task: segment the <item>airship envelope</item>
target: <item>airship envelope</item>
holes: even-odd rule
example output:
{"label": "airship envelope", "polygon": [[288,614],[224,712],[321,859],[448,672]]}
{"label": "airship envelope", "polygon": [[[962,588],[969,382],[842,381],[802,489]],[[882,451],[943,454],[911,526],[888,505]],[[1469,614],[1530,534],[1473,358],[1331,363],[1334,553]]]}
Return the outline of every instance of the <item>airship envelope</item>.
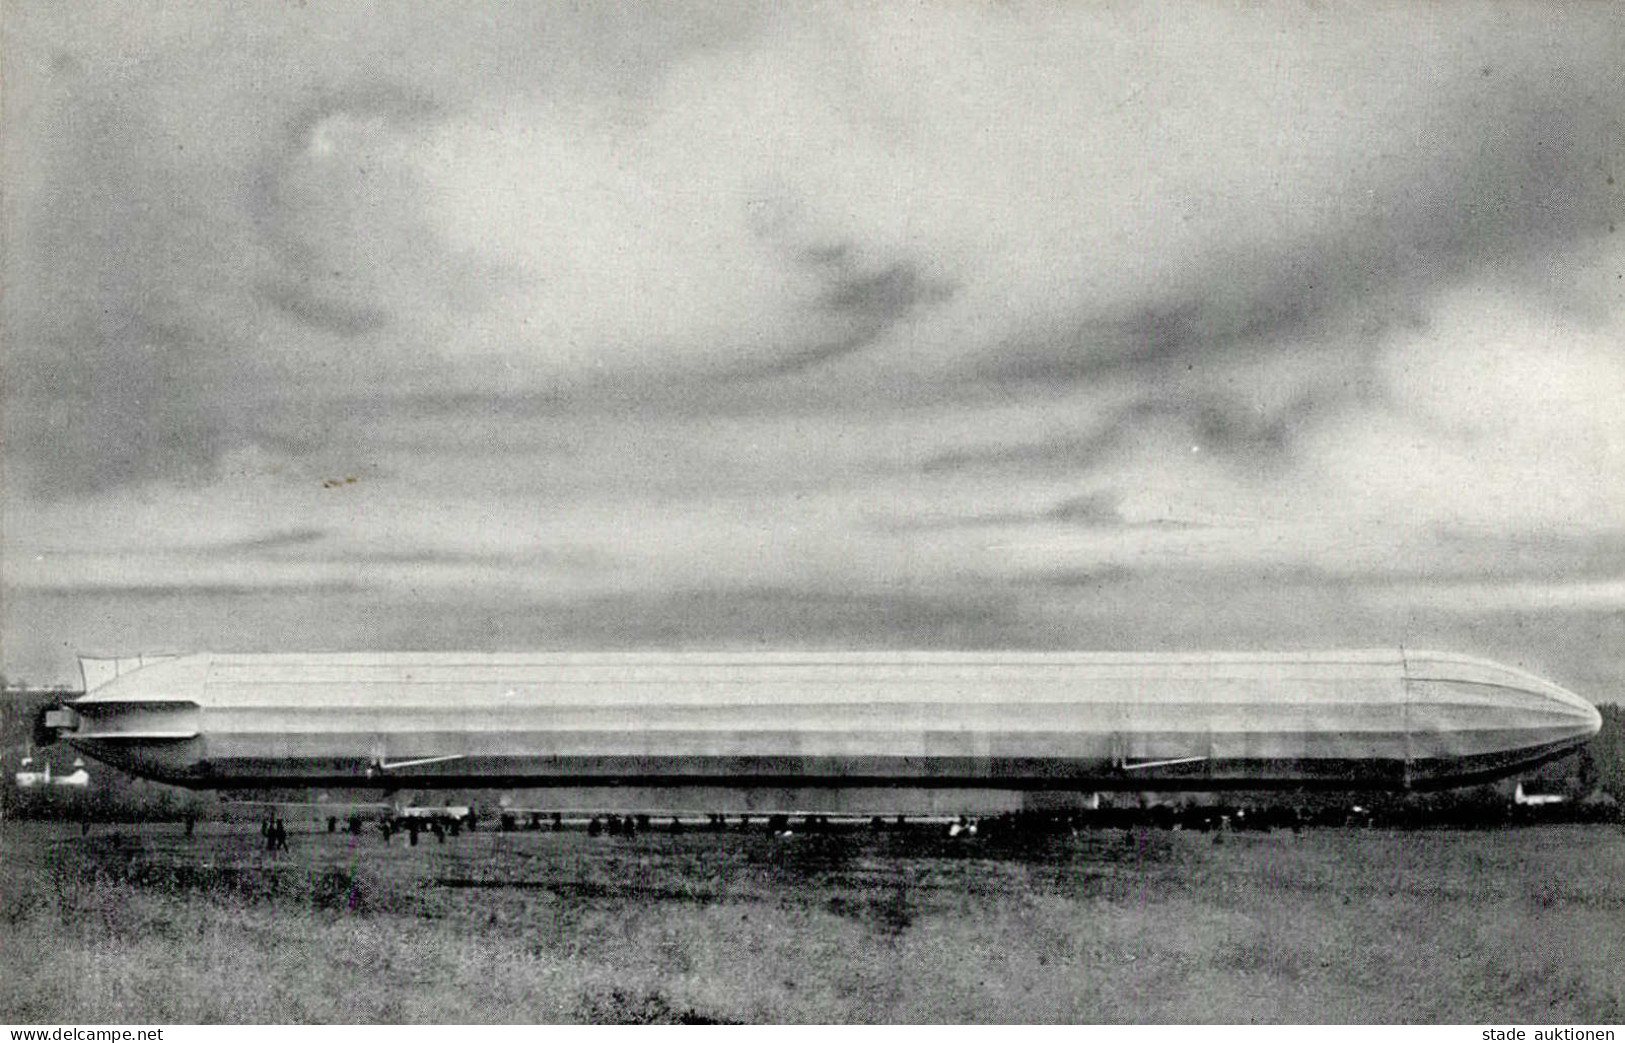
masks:
{"label": "airship envelope", "polygon": [[1578,696],[1522,671],[1459,655],[1395,650],[1257,654],[835,652],[555,654],[449,653],[295,654],[202,654],[88,662],[85,675],[100,682],[49,715],[47,725],[75,747],[133,773],[190,787],[553,788],[631,787],[792,794],[798,790],[1068,792],[1279,787],[1430,789],[1495,778],[1575,749],[1600,729],[1599,713]]}

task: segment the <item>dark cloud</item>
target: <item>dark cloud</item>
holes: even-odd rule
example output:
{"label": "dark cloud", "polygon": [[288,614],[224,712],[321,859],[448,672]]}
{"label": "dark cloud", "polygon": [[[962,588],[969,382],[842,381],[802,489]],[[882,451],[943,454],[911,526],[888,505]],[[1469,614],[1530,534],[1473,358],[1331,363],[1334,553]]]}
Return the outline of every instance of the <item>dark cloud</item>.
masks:
{"label": "dark cloud", "polygon": [[[1574,67],[1538,63],[1442,102],[1435,111],[1395,114],[1418,121],[1409,151],[1369,158],[1369,183],[1363,192],[1351,176],[1347,194],[1332,200],[1303,200],[1284,196],[1256,215],[1260,222],[1309,230],[1263,250],[1208,243],[1209,263],[1194,265],[1176,286],[1146,287],[1145,298],[1082,314],[1073,327],[1009,344],[980,368],[980,378],[1019,383],[1061,384],[1091,382],[1140,369],[1154,376],[1173,363],[1263,347],[1299,354],[1333,345],[1341,352],[1376,350],[1385,331],[1418,325],[1432,295],[1475,272],[1490,271],[1548,288],[1550,267],[1565,250],[1605,235],[1625,209],[1617,174],[1625,165],[1625,78],[1617,64],[1607,71],[1582,61]],[[1625,29],[1609,23],[1597,28],[1625,45]],[[1306,223],[1294,209],[1323,214]]]}
{"label": "dark cloud", "polygon": [[890,523],[884,527],[887,531],[900,532],[924,530],[957,530],[1051,523],[1074,529],[1109,531],[1191,529],[1208,528],[1206,524],[1180,519],[1151,519],[1140,521],[1130,521],[1121,510],[1122,492],[1104,489],[1060,500],[1044,510],[996,511],[962,515],[932,516],[910,521]]}
{"label": "dark cloud", "polygon": [[810,276],[817,287],[806,317],[806,327],[819,332],[816,344],[792,349],[774,360],[742,366],[730,375],[747,379],[799,373],[858,353],[877,344],[890,331],[932,305],[951,300],[957,288],[950,280],[927,274],[923,266],[912,259],[894,259],[881,263],[865,260],[858,242],[821,239],[805,227],[805,218],[795,201],[752,199],[745,202],[745,221],[752,234],[784,259],[789,266]]}
{"label": "dark cloud", "polygon": [[854,319],[877,328],[885,328],[913,311],[924,302],[947,299],[951,292],[947,286],[934,283],[924,277],[916,266],[906,263],[897,263],[872,273],[848,271],[839,274],[819,297],[818,307],[827,314]]}
{"label": "dark cloud", "polygon": [[75,648],[118,653],[164,649],[181,651],[472,650],[495,651],[758,648],[983,649],[1069,646],[1055,632],[1022,612],[1007,594],[992,592],[852,593],[771,586],[551,599],[423,593],[411,597],[363,584],[324,583],[270,590],[226,584],[161,586],[141,585],[18,590],[3,604],[5,632],[18,638],[7,647],[6,669],[12,677],[75,679],[72,649],[62,647],[61,634],[72,634]]}
{"label": "dark cloud", "polygon": [[[1304,560],[1221,564],[1172,560],[1140,563],[1131,568],[1115,565],[1078,569],[1034,570],[1019,581],[1062,586],[1133,578],[1170,585],[1234,584],[1239,588],[1265,583],[1352,596],[1357,593],[1454,592],[1465,586],[1486,589],[1522,584],[1545,586],[1617,581],[1625,543],[1625,532],[1616,531],[1569,536],[1548,533],[1496,534],[1441,527],[1434,529],[1432,542],[1419,545],[1413,553],[1377,563],[1341,567]],[[1135,527],[1149,529],[1202,529],[1215,527],[1172,520],[1154,520]],[[1515,599],[1507,599],[1499,610],[1525,610]],[[1049,517],[1048,511],[1032,514],[1033,521]],[[1463,608],[1472,606],[1471,595],[1464,595]]]}
{"label": "dark cloud", "polygon": [[1089,528],[1114,528],[1127,524],[1120,506],[1121,494],[1102,490],[1066,499],[1056,504],[1043,515],[1046,519]]}
{"label": "dark cloud", "polygon": [[[55,47],[54,137],[46,186],[23,206],[25,241],[7,288],[17,316],[7,339],[29,341],[12,362],[31,398],[16,414],[44,424],[13,437],[55,482],[82,489],[158,477],[206,475],[217,455],[277,425],[280,404],[317,386],[246,391],[265,355],[334,396],[397,378],[346,359],[345,341],[371,341],[404,325],[389,303],[419,300],[427,314],[454,314],[494,273],[463,263],[420,222],[372,223],[368,215],[412,213],[425,188],[408,177],[392,184],[369,159],[371,125],[406,140],[483,99],[579,92],[647,98],[678,57],[740,45],[761,27],[749,6],[708,9],[697,22],[631,5],[579,14],[458,12],[443,25],[403,7],[387,17],[285,12],[225,21],[221,39],[252,38],[241,77],[206,64],[180,43],[111,78],[93,53]],[[1144,402],[1111,418],[1125,430],[1174,421],[1214,451],[1266,461],[1290,456],[1298,427],[1364,393],[1358,385],[1318,386],[1292,405],[1260,411],[1249,398],[1178,383],[1178,367],[1254,350],[1368,354],[1388,329],[1417,322],[1430,295],[1474,269],[1528,265],[1605,230],[1620,211],[1621,72],[1583,58],[1539,53],[1540,39],[1483,64],[1487,72],[1420,107],[1381,115],[1415,125],[1392,139],[1372,134],[1391,154],[1363,156],[1317,200],[1286,192],[1258,207],[1253,224],[1290,234],[1196,243],[1191,264],[1157,267],[1171,276],[1085,306],[1054,330],[1026,330],[981,355],[970,373],[819,390],[821,369],[888,344],[897,332],[970,293],[953,265],[814,231],[812,219],[789,204],[748,214],[753,232],[813,282],[801,344],[724,370],[737,381],[661,372],[650,388],[588,387],[582,395],[627,408],[747,409],[759,378],[807,376],[808,396],[873,402],[1002,395],[1111,380],[1142,383]],[[1063,444],[998,450],[1016,459],[1088,462],[1120,442],[1110,429]],[[315,169],[312,140],[335,119],[358,127],[351,164]],[[98,317],[108,311],[163,335],[167,348],[133,347]],[[169,96],[181,85],[212,101],[190,126]],[[1622,35],[1616,19],[1590,16],[1595,52]],[[928,468],[974,467],[983,450],[943,453]],[[455,374],[433,372],[432,344],[416,380],[456,384]],[[1351,126],[1318,129],[1356,138],[1366,113],[1343,113]],[[464,399],[476,411],[510,392]],[[642,115],[630,104],[620,116],[634,129]],[[238,372],[222,402],[220,374]],[[1084,272],[1104,262],[1079,254]]]}
{"label": "dark cloud", "polygon": [[[1436,128],[1458,142],[1448,151],[1429,145],[1421,155],[1394,158],[1408,169],[1442,150],[1446,155],[1421,164],[1415,182],[1381,198],[1381,211],[1351,197],[1350,213],[1290,245],[1246,257],[1221,250],[1219,262],[1191,274],[1185,288],[1154,290],[1146,301],[1083,317],[1069,330],[1013,341],[978,367],[975,379],[1022,388],[1138,384],[1141,401],[1116,412],[1086,438],[946,455],[929,463],[932,469],[1007,463],[1085,462],[1122,444],[1128,434],[1154,424],[1177,423],[1203,451],[1243,462],[1248,469],[1281,469],[1290,463],[1300,433],[1337,412],[1384,404],[1373,364],[1395,333],[1425,331],[1427,302],[1474,273],[1489,272],[1571,305],[1558,272],[1565,252],[1600,235],[1625,203],[1606,172],[1625,167],[1625,132],[1620,109],[1548,84],[1528,99],[1493,93]],[[1318,357],[1322,362],[1285,401],[1260,402],[1259,396],[1217,386],[1231,360],[1242,360],[1266,377],[1284,359],[1297,366]],[[1588,84],[1598,95],[1625,99],[1625,83]]]}
{"label": "dark cloud", "polygon": [[1012,471],[1071,472],[1088,469],[1106,459],[1121,445],[1123,436],[1143,410],[1127,410],[1115,414],[1093,430],[1084,434],[1047,438],[1026,442],[950,450],[929,456],[919,464],[918,471],[927,475],[992,469],[1007,473]]}
{"label": "dark cloud", "polygon": [[1436,526],[1432,532],[1438,548],[1429,562],[1393,562],[1383,575],[1400,578],[1427,577],[1444,580],[1487,579],[1554,581],[1593,579],[1617,580],[1625,554],[1625,530],[1611,529],[1589,532],[1557,532],[1547,529],[1512,532],[1474,531],[1451,525]]}
{"label": "dark cloud", "polygon": [[323,529],[312,527],[301,527],[283,530],[259,537],[207,547],[207,553],[218,556],[233,557],[240,555],[257,555],[303,548],[318,544],[328,537],[328,533]]}
{"label": "dark cloud", "polygon": [[[348,169],[324,180],[306,168],[312,136],[325,121],[339,119],[409,135],[485,99],[560,94],[631,99],[646,94],[678,57],[737,42],[755,31],[751,5],[724,3],[680,14],[635,3],[596,4],[580,11],[370,4],[197,9],[171,17],[139,4],[109,16],[20,8],[7,16],[7,99],[29,97],[28,111],[7,105],[6,437],[13,481],[48,496],[150,481],[209,479],[222,454],[245,445],[279,441],[315,395],[385,380],[344,345],[380,333],[394,317],[386,302],[403,294],[455,314],[455,294],[496,280],[501,273],[463,270],[418,226],[392,238],[365,220],[378,206],[379,170]],[[412,210],[414,184],[389,186],[397,213]]]}
{"label": "dark cloud", "polygon": [[135,601],[154,599],[203,599],[226,598],[242,599],[304,595],[348,594],[368,589],[367,585],[350,582],[319,581],[275,586],[247,583],[199,583],[179,581],[173,583],[98,583],[62,584],[52,588],[48,596],[56,598],[94,597],[128,599]]}
{"label": "dark cloud", "polygon": [[289,563],[325,564],[339,562],[359,566],[487,566],[513,569],[540,568],[578,572],[598,571],[611,564],[605,556],[589,549],[537,547],[515,550],[487,552],[454,550],[443,547],[378,547],[345,542],[341,533],[313,526],[289,528],[250,538],[192,547],[191,552],[206,558],[235,560],[258,559]]}
{"label": "dark cloud", "polygon": [[760,587],[685,590],[668,594],[591,597],[560,603],[423,605],[391,628],[383,647],[420,648],[572,648],[576,649],[765,647],[840,648],[1029,648],[1036,642],[1020,612],[1007,597],[997,594],[822,592],[791,587]]}
{"label": "dark cloud", "polygon": [[232,443],[241,406],[254,382],[253,366],[197,303],[219,291],[241,264],[240,243],[223,220],[217,185],[189,193],[188,159],[156,116],[144,110],[138,90],[132,97],[97,85],[63,90],[54,137],[32,158],[44,177],[7,212],[6,322],[7,376],[6,441],[21,469],[12,480],[50,496],[151,479],[208,477],[220,452]]}
{"label": "dark cloud", "polygon": [[295,319],[320,330],[346,337],[355,337],[384,328],[390,321],[389,315],[384,309],[325,296],[307,284],[289,281],[265,281],[260,284],[259,293],[262,298]]}
{"label": "dark cloud", "polygon": [[203,479],[211,475],[219,452],[232,441],[231,391],[215,384],[209,374],[209,355],[198,334],[185,328],[158,325],[127,317],[127,322],[81,328],[78,335],[13,346],[9,360],[12,371],[5,418],[8,444],[34,464],[28,477],[37,493],[61,495],[118,483],[157,478]]}
{"label": "dark cloud", "polygon": [[528,549],[520,552],[500,553],[459,552],[440,549],[394,550],[366,549],[345,550],[321,560],[353,562],[363,565],[425,565],[488,566],[516,570],[544,570],[551,575],[562,571],[578,574],[605,571],[612,563],[610,557],[585,549]]}
{"label": "dark cloud", "polygon": [[[412,183],[388,182],[378,174],[387,167],[363,145],[328,163],[313,155],[334,122],[355,126],[364,139],[365,128],[378,125],[392,135],[424,130],[445,114],[447,105],[424,88],[389,82],[358,83],[327,93],[287,116],[281,133],[269,135],[265,156],[253,176],[249,212],[277,271],[256,284],[260,297],[302,323],[345,337],[355,337],[387,326],[391,315],[379,302],[388,298],[371,279],[381,257],[365,243],[393,226],[367,217],[379,207],[370,197],[382,191],[396,213],[410,212],[417,201]],[[424,247],[424,243],[383,243],[384,251]]]}
{"label": "dark cloud", "polygon": [[951,285],[925,277],[914,263],[898,262],[872,273],[851,270],[841,252],[834,259],[818,266],[837,269],[826,276],[826,286],[816,301],[817,327],[834,327],[836,332],[820,343],[797,350],[764,365],[735,372],[735,376],[777,376],[794,373],[861,352],[875,345],[891,330],[926,306],[949,299],[953,292]]}
{"label": "dark cloud", "polygon": [[[126,24],[76,8],[50,22],[19,104],[17,62],[6,61],[8,194],[5,289],[8,481],[82,500],[20,506],[24,547],[100,558],[27,557],[24,607],[0,606],[42,659],[64,643],[270,648],[700,646],[1128,647],[1388,641],[1462,632],[1390,609],[1346,607],[1362,568],[1385,590],[1476,577],[1602,576],[1623,550],[1616,534],[1569,542],[1536,529],[1553,516],[1613,527],[1617,508],[1540,514],[1508,494],[1457,510],[1455,485],[1480,477],[1574,493],[1530,445],[1597,471],[1609,423],[1527,426],[1508,443],[1414,436],[1413,423],[1461,382],[1449,368],[1409,399],[1393,390],[1411,371],[1379,353],[1459,353],[1497,311],[1451,293],[1507,294],[1530,351],[1552,351],[1545,301],[1617,322],[1617,299],[1575,282],[1623,209],[1624,21],[1604,5],[1283,19],[1205,12],[1165,30],[1106,8],[893,15],[843,6],[764,20],[748,7],[660,8],[630,1],[616,6],[136,5]],[[1548,420],[1613,372],[1589,353],[1573,359],[1546,398]],[[1248,513],[1282,516],[1279,530],[1182,536],[1179,514]],[[1425,531],[1437,517],[1486,518],[1490,533]],[[159,542],[201,582],[165,586]],[[1129,522],[1118,492],[1140,509],[1167,500],[1170,520]],[[893,61],[917,17],[922,63]],[[1013,548],[981,527],[1040,529]],[[354,474],[358,491],[321,492],[322,478]],[[203,532],[266,535],[192,548]],[[1125,96],[1115,111],[1093,106],[1104,86]],[[1228,563],[1304,558],[1304,569]],[[560,571],[584,594],[548,590]]]}
{"label": "dark cloud", "polygon": [[1064,590],[1081,590],[1096,589],[1129,581],[1136,575],[1136,571],[1120,566],[1103,566],[1096,568],[1071,568],[1050,570],[1028,577],[1028,581],[1042,587]]}

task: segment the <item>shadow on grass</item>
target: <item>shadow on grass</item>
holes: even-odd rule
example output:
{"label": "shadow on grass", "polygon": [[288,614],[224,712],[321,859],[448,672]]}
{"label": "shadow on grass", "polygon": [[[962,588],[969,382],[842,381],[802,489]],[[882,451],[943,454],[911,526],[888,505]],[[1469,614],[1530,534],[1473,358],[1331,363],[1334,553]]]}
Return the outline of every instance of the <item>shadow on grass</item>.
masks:
{"label": "shadow on grass", "polygon": [[906,886],[899,884],[881,896],[862,898],[840,895],[829,898],[825,904],[826,910],[833,914],[855,921],[872,929],[882,937],[893,940],[900,938],[914,922],[916,910]]}
{"label": "shadow on grass", "polygon": [[115,838],[107,842],[84,845],[73,858],[51,862],[49,879],[60,909],[69,914],[108,884],[173,896],[202,896],[254,903],[304,905],[317,910],[358,915],[407,911],[399,896],[390,896],[376,875],[331,865],[321,870],[306,866],[249,866],[186,861],[167,861],[148,857],[139,846],[124,845]]}
{"label": "shadow on grass", "polygon": [[618,988],[588,989],[578,1002],[577,1013],[583,1021],[593,1024],[638,1025],[683,1025],[740,1024],[732,1020],[708,1015],[690,1008],[675,1004],[657,989],[632,992]]}
{"label": "shadow on grass", "polygon": [[459,877],[442,877],[434,880],[435,886],[451,890],[511,890],[548,892],[560,897],[587,900],[653,900],[705,906],[719,901],[721,897],[715,892],[701,888],[624,884],[608,884],[591,881],[503,879],[486,879]]}

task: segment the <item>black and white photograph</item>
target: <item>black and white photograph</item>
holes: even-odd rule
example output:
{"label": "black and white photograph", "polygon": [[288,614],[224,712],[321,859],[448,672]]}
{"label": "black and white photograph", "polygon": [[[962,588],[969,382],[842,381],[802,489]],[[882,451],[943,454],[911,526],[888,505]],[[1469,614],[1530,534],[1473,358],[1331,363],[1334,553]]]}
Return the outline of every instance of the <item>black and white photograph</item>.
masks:
{"label": "black and white photograph", "polygon": [[0,0],[0,1022],[8,1026],[851,1024],[1525,1026],[1523,1039],[1614,1040],[1625,1010],[1625,4],[1592,2],[657,0]]}

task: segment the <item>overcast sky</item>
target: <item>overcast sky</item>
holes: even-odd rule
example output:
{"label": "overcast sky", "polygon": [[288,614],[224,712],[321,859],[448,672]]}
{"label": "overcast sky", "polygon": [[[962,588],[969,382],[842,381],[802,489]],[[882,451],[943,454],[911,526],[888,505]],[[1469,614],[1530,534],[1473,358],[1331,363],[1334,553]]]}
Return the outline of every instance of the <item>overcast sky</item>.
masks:
{"label": "overcast sky", "polygon": [[4,8],[5,348],[4,671],[39,681],[72,681],[74,653],[206,649],[757,647],[1282,647],[1440,643],[1549,671],[1601,701],[1618,700],[1625,671],[1625,7],[1617,4],[1076,5],[160,3],[8,0]]}

